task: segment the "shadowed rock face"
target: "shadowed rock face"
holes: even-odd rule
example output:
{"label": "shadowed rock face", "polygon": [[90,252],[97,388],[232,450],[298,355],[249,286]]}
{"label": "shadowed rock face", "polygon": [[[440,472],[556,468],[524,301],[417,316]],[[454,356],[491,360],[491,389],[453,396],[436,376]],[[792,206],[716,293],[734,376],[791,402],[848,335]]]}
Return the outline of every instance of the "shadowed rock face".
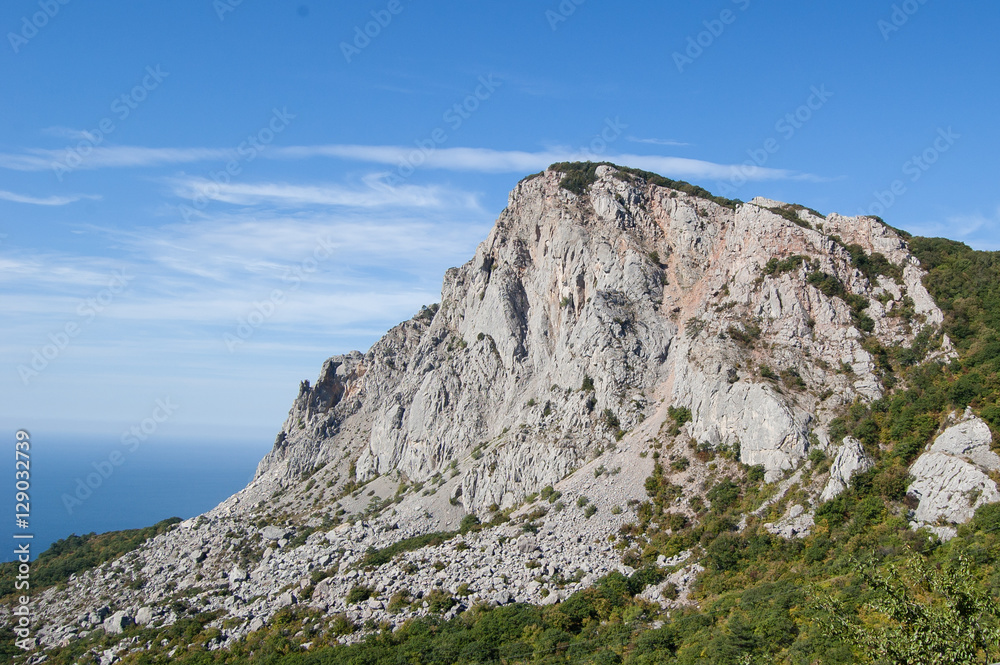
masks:
{"label": "shadowed rock face", "polygon": [[[772,481],[806,455],[811,431],[827,446],[826,424],[842,403],[881,396],[882,387],[844,297],[826,295],[805,280],[810,271],[834,275],[848,292],[866,298],[876,337],[885,344],[907,341],[916,327],[891,313],[909,299],[919,321],[938,324],[942,315],[920,283],[921,273],[900,236],[874,219],[818,215],[759,198],[734,210],[601,166],[596,181],[582,197],[560,188],[561,173],[549,171],[519,183],[492,231],[469,262],[446,273],[439,305],[394,328],[368,351],[329,359],[314,387],[304,382],[273,450],[262,462],[242,505],[250,505],[319,465],[338,464],[340,482],[389,474],[423,482],[450,468],[462,477],[453,496],[468,511],[515,504],[522,496],[559,480],[647,418],[664,417],[665,406],[688,407],[692,415],[682,434],[712,447],[738,446],[743,463],[763,466]],[[848,243],[882,254],[901,271],[902,279],[869,279],[851,265]],[[805,260],[765,275],[767,261],[798,255]]]}

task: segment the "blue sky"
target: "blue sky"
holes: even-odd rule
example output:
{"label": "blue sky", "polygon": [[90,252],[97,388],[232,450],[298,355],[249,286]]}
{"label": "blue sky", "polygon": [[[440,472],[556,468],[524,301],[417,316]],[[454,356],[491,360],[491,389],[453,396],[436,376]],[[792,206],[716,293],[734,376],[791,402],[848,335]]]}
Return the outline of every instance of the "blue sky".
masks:
{"label": "blue sky", "polygon": [[701,2],[427,2],[382,0],[342,3],[186,0],[86,3],[79,0],[8,0],[0,10],[0,271],[3,320],[0,422],[6,427],[114,437],[155,417],[158,398],[176,405],[168,417],[171,435],[269,440],[276,432],[303,378],[313,379],[328,355],[369,347],[386,329],[438,299],[442,273],[470,258],[520,178],[556,160],[590,158],[634,165],[746,200],[761,195],[846,214],[873,213],[912,233],[953,237],[982,249],[1000,249],[1000,191],[997,187],[998,4],[943,1],[769,3],[757,0]]}

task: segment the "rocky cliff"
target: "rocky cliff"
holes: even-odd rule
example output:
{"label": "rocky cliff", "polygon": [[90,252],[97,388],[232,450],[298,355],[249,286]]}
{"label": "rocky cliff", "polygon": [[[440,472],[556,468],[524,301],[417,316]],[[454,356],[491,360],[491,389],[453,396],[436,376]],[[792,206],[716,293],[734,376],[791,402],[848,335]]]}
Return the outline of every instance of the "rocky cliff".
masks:
{"label": "rocky cliff", "polygon": [[[633,571],[613,541],[641,512],[651,474],[669,475],[672,512],[697,521],[713,482],[754,471],[766,484],[760,505],[739,524],[766,520],[766,529],[787,539],[809,535],[816,506],[836,497],[873,464],[872,455],[857,439],[831,440],[830,422],[850,405],[878,399],[885,391],[884,349],[909,347],[920,333],[932,356],[946,362],[953,352],[938,328],[943,315],[921,282],[923,273],[902,236],[875,218],[845,217],[760,198],[744,203],[722,201],[686,184],[673,185],[640,172],[605,165],[584,167],[585,186],[567,185],[566,165],[528,178],[517,184],[495,226],[468,263],[446,273],[440,301],[390,331],[369,350],[329,358],[315,383],[304,381],[273,447],[248,487],[198,520],[190,520],[125,557],[71,579],[66,590],[47,590],[40,633],[43,644],[71,643],[98,627],[118,633],[131,622],[170,625],[185,613],[173,602],[181,593],[188,608],[219,613],[217,649],[261,627],[281,608],[300,603],[350,620],[398,623],[434,609],[435,591],[461,599],[447,613],[480,603],[557,602],[612,570]],[[986,424],[969,415],[946,430],[913,467],[914,525],[945,526],[967,520],[977,505],[1000,499],[989,473],[1000,467]],[[682,605],[703,566],[687,551],[656,562],[674,573],[643,596],[669,606]],[[349,601],[348,592],[364,583],[364,602]],[[103,655],[112,662],[134,643]],[[372,560],[372,551],[395,553]]]}
{"label": "rocky cliff", "polygon": [[[824,426],[844,403],[878,397],[883,390],[875,362],[863,344],[864,331],[886,346],[908,342],[921,326],[940,324],[941,314],[920,282],[921,272],[900,236],[873,218],[822,217],[806,209],[758,198],[733,210],[705,199],[657,186],[609,166],[599,166],[596,180],[582,196],[559,187],[564,174],[551,170],[519,183],[489,236],[468,263],[445,274],[441,303],[394,329],[368,351],[329,359],[314,386],[304,382],[271,454],[260,465],[255,483],[268,489],[261,497],[317,468],[335,465],[341,478],[363,482],[388,473],[421,483],[454,467],[463,478],[453,492],[466,510],[481,514],[491,505],[508,508],[530,493],[560,480],[600,449],[615,443],[647,418],[663,420],[668,405],[692,411],[686,434],[712,447],[738,446],[742,463],[764,466],[771,481],[795,466],[807,454],[811,433],[822,447],[830,445]],[[848,246],[884,257],[888,274],[864,274]],[[872,330],[859,331],[859,306],[851,298],[864,300],[863,316]]]}

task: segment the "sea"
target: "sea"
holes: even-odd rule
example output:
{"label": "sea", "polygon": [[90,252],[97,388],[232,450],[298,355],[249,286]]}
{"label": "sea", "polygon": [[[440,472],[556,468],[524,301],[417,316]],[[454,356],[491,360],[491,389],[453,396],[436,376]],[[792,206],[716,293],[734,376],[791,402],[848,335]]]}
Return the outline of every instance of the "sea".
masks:
{"label": "sea", "polygon": [[1,561],[15,560],[14,543],[24,543],[27,539],[15,539],[13,534],[30,535],[32,560],[53,543],[72,534],[78,535],[144,527],[171,517],[189,518],[207,511],[245,486],[253,477],[257,464],[270,449],[273,439],[263,436],[251,436],[241,439],[200,438],[196,437],[158,438],[143,445],[128,445],[116,437],[57,434],[43,435],[32,432],[30,452],[30,509],[26,528],[18,528],[15,480],[13,471],[3,474],[4,502],[11,512],[0,532],[8,546],[3,548]]}

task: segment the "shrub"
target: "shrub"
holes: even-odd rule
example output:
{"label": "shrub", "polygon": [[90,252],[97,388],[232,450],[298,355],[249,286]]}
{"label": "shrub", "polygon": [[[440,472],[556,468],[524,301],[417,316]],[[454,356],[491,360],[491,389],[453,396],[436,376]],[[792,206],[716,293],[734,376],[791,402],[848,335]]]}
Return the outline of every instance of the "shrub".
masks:
{"label": "shrub", "polygon": [[740,495],[740,490],[739,486],[729,479],[724,479],[716,484],[707,492],[706,496],[711,503],[712,511],[718,513],[724,512],[730,507],[736,503]]}
{"label": "shrub", "polygon": [[668,429],[668,434],[675,436],[679,434],[684,424],[693,420],[693,416],[691,410],[687,407],[678,407],[668,406],[668,416],[673,420],[673,424]]}
{"label": "shrub", "polygon": [[345,599],[345,603],[350,604],[356,604],[369,599],[374,595],[374,589],[364,585],[356,585],[350,589]]}
{"label": "shrub", "polygon": [[779,276],[785,273],[794,271],[804,264],[808,257],[800,255],[794,255],[785,259],[771,258],[767,263],[762,270],[765,275],[775,276]]}

